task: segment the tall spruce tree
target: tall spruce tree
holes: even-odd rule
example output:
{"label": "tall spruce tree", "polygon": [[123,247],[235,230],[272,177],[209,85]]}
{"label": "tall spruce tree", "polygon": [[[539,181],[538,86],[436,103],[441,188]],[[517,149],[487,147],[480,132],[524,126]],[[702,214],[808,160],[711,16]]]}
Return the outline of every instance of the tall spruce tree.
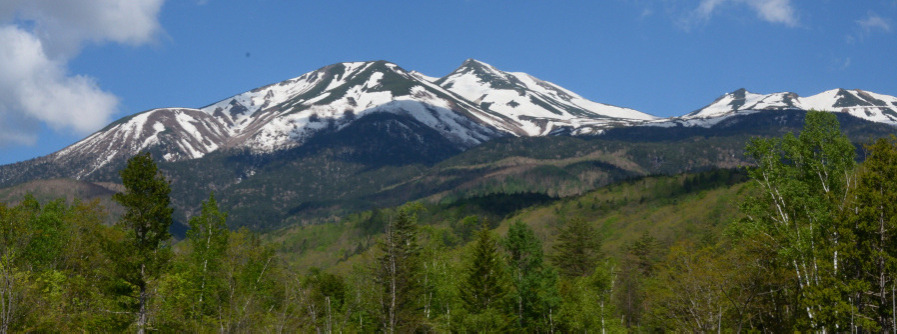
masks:
{"label": "tall spruce tree", "polygon": [[419,322],[417,308],[417,293],[421,287],[418,278],[420,271],[420,255],[421,249],[417,241],[417,234],[416,217],[410,212],[412,208],[403,208],[399,212],[397,217],[388,224],[385,238],[379,244],[382,254],[378,260],[376,279],[383,291],[383,297],[381,301],[382,317],[382,330],[389,333],[402,332],[414,332]]}
{"label": "tall spruce tree", "polygon": [[561,274],[568,277],[582,277],[590,275],[594,270],[598,264],[602,256],[601,247],[601,239],[596,229],[582,218],[575,218],[566,222],[562,227],[558,236],[557,242],[554,246],[555,253],[553,259],[555,266],[559,269]]}
{"label": "tall spruce tree", "polygon": [[557,272],[544,262],[542,243],[528,225],[518,220],[510,226],[507,236],[503,240],[503,245],[508,255],[508,260],[512,283],[514,288],[511,293],[514,304],[518,329],[533,332],[552,332],[554,329],[549,315],[556,313],[560,302],[557,289]]}
{"label": "tall spruce tree", "polygon": [[167,243],[170,238],[169,229],[172,223],[172,214],[173,210],[170,206],[170,184],[160,172],[149,153],[141,153],[129,159],[127,165],[120,173],[126,191],[113,195],[113,200],[125,207],[125,213],[117,225],[127,233],[122,244],[115,248],[115,253],[110,255],[116,260],[117,276],[128,284],[127,295],[137,300],[132,305],[138,333],[144,333],[148,324],[148,302],[150,297],[147,285],[154,279],[158,278],[170,258],[171,253]]}
{"label": "tall spruce tree", "polygon": [[502,257],[499,251],[498,242],[488,227],[488,223],[484,220],[482,227],[476,236],[466,277],[462,284],[460,294],[462,300],[465,304],[469,313],[465,330],[475,332],[500,332],[505,330],[509,320],[505,311],[509,286],[509,281]]}
{"label": "tall spruce tree", "polygon": [[892,332],[895,328],[895,284],[894,276],[897,272],[897,139],[893,135],[890,141],[882,138],[866,148],[869,153],[859,173],[857,188],[852,193],[849,209],[842,211],[841,222],[839,232],[844,240],[835,251],[839,253],[843,263],[841,271],[845,277],[843,285],[852,288],[847,298],[852,304],[852,330],[875,332]]}

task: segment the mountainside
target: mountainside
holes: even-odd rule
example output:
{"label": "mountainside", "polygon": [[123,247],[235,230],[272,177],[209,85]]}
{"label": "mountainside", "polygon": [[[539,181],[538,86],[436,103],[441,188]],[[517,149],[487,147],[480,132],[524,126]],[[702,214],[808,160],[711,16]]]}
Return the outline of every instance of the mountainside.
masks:
{"label": "mountainside", "polygon": [[31,181],[64,178],[95,182],[119,182],[118,172],[130,156],[141,151],[151,152],[172,184],[172,201],[182,222],[214,191],[235,224],[268,229],[295,222],[321,221],[332,215],[422,199],[449,201],[494,194],[538,193],[553,196],[571,196],[617,181],[645,175],[681,173],[716,168],[731,168],[747,164],[742,154],[745,141],[752,136],[778,135],[800,128],[806,108],[836,111],[845,133],[857,144],[896,132],[897,98],[858,90],[833,90],[802,99],[794,93],[754,94],[742,89],[722,96],[708,106],[684,116],[662,119],[630,109],[589,101],[561,87],[522,73],[504,72],[472,58],[443,78],[429,77],[384,61],[334,64],[283,82],[254,89],[200,108],[160,108],[129,116],[54,154],[0,167],[0,188]]}
{"label": "mountainside", "polygon": [[666,127],[678,125],[709,127],[731,116],[771,110],[825,110],[844,113],[875,122],[897,125],[897,98],[859,90],[836,89],[805,98],[793,93],[755,94],[742,89],[724,95],[705,107],[683,116],[663,119],[631,109],[593,102],[559,86],[522,73],[503,72],[488,64],[469,58],[458,68],[442,78],[429,77],[384,61],[343,63],[333,64],[292,79],[251,90],[200,108],[164,108],[151,110],[127,117],[56,153],[0,170],[0,185],[9,185],[39,177],[104,178],[135,153],[148,149],[169,162],[197,159],[216,151],[247,151],[253,154],[268,154],[301,146],[319,135],[337,133],[369,115],[385,113],[400,116],[379,125],[409,140],[433,142],[439,148],[418,148],[419,152],[439,151],[434,157],[443,157],[448,152],[456,153],[502,136],[599,135],[611,129],[645,125]]}
{"label": "mountainside", "polygon": [[844,113],[866,120],[893,125],[897,125],[897,97],[873,93],[857,89],[852,90],[838,89],[829,90],[809,97],[800,97],[795,93],[787,92],[768,94],[757,94],[749,92],[742,88],[733,92],[723,95],[707,106],[681,117],[684,120],[707,119],[716,119],[742,113],[769,110],[811,110],[828,111]]}

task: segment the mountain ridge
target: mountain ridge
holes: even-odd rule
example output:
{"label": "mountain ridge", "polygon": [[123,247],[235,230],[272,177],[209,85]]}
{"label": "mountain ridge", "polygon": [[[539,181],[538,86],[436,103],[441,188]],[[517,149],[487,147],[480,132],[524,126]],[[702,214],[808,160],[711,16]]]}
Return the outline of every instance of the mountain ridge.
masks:
{"label": "mountain ridge", "polygon": [[[897,126],[897,97],[859,90],[832,89],[806,98],[793,93],[754,94],[743,88],[721,96],[707,106],[682,116],[661,118],[631,109],[590,101],[562,87],[521,72],[504,72],[486,63],[470,58],[442,78],[430,77],[383,60],[332,64],[290,79],[256,88],[198,108],[157,108],[121,118],[82,140],[49,155],[10,165],[0,171],[0,185],[33,178],[28,176],[84,178],[116,168],[138,151],[150,150],[167,162],[199,159],[213,152],[233,150],[265,155],[298,147],[325,133],[332,138],[355,122],[374,114],[387,113],[398,117],[370,119],[368,125],[350,128],[363,130],[370,136],[370,129],[384,129],[397,138],[430,138],[439,148],[415,147],[417,152],[439,152],[436,157],[444,157],[447,152],[459,152],[500,137],[571,135],[600,135],[611,129],[634,127],[710,127],[734,116],[770,111],[820,109],[843,113],[875,122]],[[435,161],[430,157],[413,161]]]}
{"label": "mountain ridge", "polygon": [[767,94],[756,94],[742,88],[723,95],[707,106],[680,117],[680,119],[712,118],[721,117],[744,111],[777,110],[814,110],[846,113],[861,118],[876,122],[897,125],[897,97],[870,92],[859,89],[853,89],[849,90],[841,88],[833,89],[803,98],[794,92],[782,92]]}

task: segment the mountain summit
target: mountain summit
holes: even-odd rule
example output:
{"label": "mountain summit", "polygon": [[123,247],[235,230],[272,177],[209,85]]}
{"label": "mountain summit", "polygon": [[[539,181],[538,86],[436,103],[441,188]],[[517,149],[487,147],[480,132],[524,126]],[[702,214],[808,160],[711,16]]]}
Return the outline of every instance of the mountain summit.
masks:
{"label": "mountain summit", "polygon": [[834,89],[806,98],[793,93],[755,94],[742,89],[723,95],[705,107],[683,116],[663,119],[631,109],[591,101],[557,85],[521,72],[505,72],[478,60],[468,59],[455,70],[441,78],[430,77],[385,61],[351,62],[330,65],[294,78],[229,97],[201,108],[159,108],[125,117],[84,139],[51,155],[0,168],[0,186],[34,178],[29,176],[85,178],[115,170],[129,157],[141,151],[151,151],[168,162],[200,159],[213,152],[241,152],[253,155],[264,155],[308,146],[318,148],[339,146],[346,156],[399,162],[432,163],[496,138],[509,136],[598,135],[608,129],[644,125],[667,126],[674,124],[709,127],[729,117],[771,110],[825,110],[845,113],[869,121],[897,125],[897,98],[860,90]]}
{"label": "mountain summit", "polygon": [[547,135],[565,130],[574,134],[599,133],[601,129],[612,126],[629,125],[657,118],[650,115],[631,109],[593,102],[559,86],[524,73],[503,72],[488,64],[474,59],[468,59],[456,70],[435,82],[442,87],[455,93],[479,106],[484,111],[511,117],[520,123],[520,133],[527,136],[536,136]]}
{"label": "mountain summit", "polygon": [[875,122],[897,125],[897,98],[856,89],[852,90],[838,89],[829,90],[809,97],[801,97],[791,92],[784,92],[769,94],[757,94],[749,92],[743,88],[717,98],[713,103],[682,117],[682,119],[700,119],[717,118],[758,111],[775,110],[815,110],[845,113],[863,119]]}

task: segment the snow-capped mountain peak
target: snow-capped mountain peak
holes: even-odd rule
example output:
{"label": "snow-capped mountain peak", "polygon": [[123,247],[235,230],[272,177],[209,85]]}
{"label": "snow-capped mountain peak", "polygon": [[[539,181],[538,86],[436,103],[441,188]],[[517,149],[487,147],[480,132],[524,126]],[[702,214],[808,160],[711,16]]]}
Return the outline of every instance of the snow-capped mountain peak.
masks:
{"label": "snow-capped mountain peak", "polygon": [[409,72],[394,64],[384,61],[335,64],[277,84],[267,86],[223,100],[201,109],[210,114],[225,120],[233,137],[228,146],[243,146],[259,152],[267,152],[299,145],[319,131],[335,126],[339,128],[369,113],[382,112],[403,113],[430,125],[443,124],[439,129],[463,147],[469,147],[495,136],[495,130],[487,130],[485,124],[469,120],[458,112],[476,113],[475,107],[464,101],[455,101],[453,95],[434,84],[421,75]]}
{"label": "snow-capped mountain peak", "polygon": [[796,93],[786,92],[767,94],[757,94],[749,92],[742,88],[717,98],[714,102],[680,118],[685,120],[694,119],[710,119],[768,110],[812,110],[848,113],[856,117],[876,122],[897,125],[897,97],[873,93],[857,89],[852,90],[838,89],[833,89],[808,97],[800,97]]}
{"label": "snow-capped mountain peak", "polygon": [[201,108],[166,108],[150,110],[121,119],[92,135],[62,150],[37,160],[62,165],[81,166],[78,172],[70,177],[83,177],[143,150],[154,150],[166,161],[196,159],[218,150],[234,148],[260,154],[299,147],[322,133],[340,133],[349,129],[393,129],[398,138],[421,141],[430,138],[453,150],[463,150],[500,136],[540,136],[558,134],[601,134],[606,128],[637,125],[666,126],[676,124],[691,126],[711,126],[729,117],[766,110],[804,110],[813,109],[847,113],[871,121],[897,125],[897,98],[860,90],[833,89],[808,97],[800,97],[794,93],[757,94],[741,89],[723,95],[705,107],[682,117],[662,119],[631,109],[594,102],[562,87],[521,72],[504,72],[482,61],[468,59],[458,68],[442,78],[430,77],[385,61],[351,62],[333,64],[291,79],[261,87],[227,98]]}
{"label": "snow-capped mountain peak", "polygon": [[565,129],[577,133],[599,133],[602,129],[610,126],[630,124],[657,118],[634,110],[590,101],[570,91],[549,82],[538,79],[525,73],[501,71],[486,63],[473,59],[468,59],[458,69],[435,82],[441,86],[476,104],[484,111],[503,115],[511,118],[521,124],[521,129],[525,135],[547,135]]}
{"label": "snow-capped mountain peak", "polygon": [[752,93],[743,88],[733,92],[725,94],[707,106],[686,115],[682,118],[710,118],[724,116],[740,111],[777,110],[796,109],[800,109],[799,97],[794,93],[788,92],[784,92],[769,94],[758,94]]}

